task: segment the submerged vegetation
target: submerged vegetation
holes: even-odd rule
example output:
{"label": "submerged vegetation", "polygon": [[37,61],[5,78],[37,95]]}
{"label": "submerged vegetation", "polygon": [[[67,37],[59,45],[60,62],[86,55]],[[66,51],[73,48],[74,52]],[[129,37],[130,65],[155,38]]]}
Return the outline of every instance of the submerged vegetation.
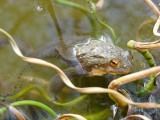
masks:
{"label": "submerged vegetation", "polygon": [[[124,120],[140,118],[146,120],[150,120],[149,115],[138,113],[134,114],[134,110],[136,107],[141,108],[155,108],[153,109],[160,108],[160,104],[153,101],[146,101],[148,102],[140,101],[135,101],[135,96],[139,98],[144,97],[147,95],[152,95],[152,91],[154,91],[157,89],[154,83],[160,71],[160,66],[156,66],[155,60],[149,50],[160,46],[159,41],[151,42],[140,42],[140,31],[142,27],[152,22],[147,20],[147,21],[142,23],[138,28],[136,37],[137,41],[131,40],[126,44],[131,50],[134,49],[138,51],[144,58],[148,62],[149,68],[135,72],[122,76],[118,76],[118,78],[114,78],[105,88],[97,86],[96,87],[90,86],[80,87],[76,83],[75,86],[69,76],[59,67],[55,64],[47,60],[43,60],[39,58],[34,57],[33,53],[28,55],[33,57],[27,57],[24,50],[19,45],[15,39],[7,32],[1,28],[0,29],[1,36],[5,36],[5,41],[9,41],[11,45],[13,50],[20,59],[28,63],[33,64],[44,66],[51,68],[56,71],[60,78],[67,87],[72,89],[76,94],[77,98],[73,99],[72,96],[69,102],[62,102],[64,98],[50,96],[46,89],[49,83],[46,79],[43,85],[42,80],[38,79],[40,83],[30,80],[28,85],[24,86],[13,94],[11,93],[5,93],[9,88],[5,88],[5,82],[2,80],[0,80],[0,86],[2,91],[0,93],[1,106],[0,107],[0,118],[4,119],[6,118],[22,120],[31,119],[41,119],[41,113],[38,108],[40,108],[45,111],[47,115],[46,119],[53,119],[58,120],[71,119],[73,117],[79,120],[95,120],[106,119],[108,109],[106,109],[109,99],[112,101],[113,106],[113,116],[108,116],[114,119],[120,119]],[[114,39],[114,43],[117,43],[117,36],[114,29],[104,22],[98,15],[97,11],[102,10],[105,5],[107,1],[101,0],[94,3],[92,0],[86,0],[86,2],[89,6],[89,8],[83,6],[79,4],[65,0],[47,0],[40,2],[44,2],[44,7],[50,15],[57,31],[59,39],[59,44],[67,50],[69,45],[64,42],[63,36],[63,32],[60,27],[57,19],[56,14],[55,4],[65,5],[67,7],[73,7],[70,9],[75,9],[82,12],[86,15],[90,22],[92,27],[92,33],[84,33],[88,35],[87,36],[98,39],[106,35],[105,32],[99,32],[99,25],[104,27],[104,29],[110,31],[106,34],[111,34],[113,39]],[[84,112],[80,113],[75,109],[85,106],[88,102],[88,98],[92,97],[91,98],[91,102],[93,97],[89,94],[109,94],[108,99],[105,99],[106,103],[101,103],[101,106],[104,106],[104,109],[93,114],[93,112],[89,113]],[[148,77],[150,75],[150,81],[148,81],[143,89],[134,93],[129,91],[128,89],[121,88],[124,84],[128,83]],[[153,29],[153,34],[159,38],[160,34],[158,31],[160,24],[160,13],[158,9],[154,3],[150,0],[143,0],[151,9],[157,17],[154,21],[157,21]],[[30,100],[30,98],[22,97],[26,95],[34,95],[35,99]],[[116,66],[119,63],[116,60],[111,63]],[[125,115],[118,116],[118,114],[123,112],[125,110]],[[66,93],[66,96],[70,97],[67,90],[63,92]],[[28,117],[27,114],[32,114],[33,118]],[[94,106],[97,103],[89,104]],[[31,112],[31,107],[35,108]],[[39,97],[37,101],[36,99],[37,95]],[[157,101],[159,101],[159,97],[157,96]],[[29,106],[27,108],[21,106]],[[73,109],[72,106],[77,106]],[[78,96],[77,93],[81,93]],[[68,108],[66,111],[65,107]],[[7,110],[9,114],[6,113]],[[51,69],[48,70],[52,71]],[[40,10],[40,8],[37,9]],[[83,33],[80,33],[82,35]]]}

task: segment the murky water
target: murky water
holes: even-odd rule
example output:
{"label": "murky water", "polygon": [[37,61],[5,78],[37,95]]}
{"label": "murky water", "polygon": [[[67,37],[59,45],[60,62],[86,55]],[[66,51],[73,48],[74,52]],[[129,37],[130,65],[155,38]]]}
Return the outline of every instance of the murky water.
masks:
{"label": "murky water", "polygon": [[[59,35],[57,34],[61,32],[57,30],[54,21],[51,16],[47,6],[48,4],[48,0],[5,0],[0,0],[0,28],[2,28],[11,34],[15,39],[19,39],[23,43],[27,44],[25,54],[30,54],[26,52],[28,49],[33,51],[48,43],[53,40],[58,40]],[[148,19],[155,18],[155,16],[152,12],[144,2],[143,0],[107,0],[103,9],[97,10],[97,14],[98,18],[102,20],[109,25],[115,30],[117,37],[118,41],[118,45],[126,50],[129,50],[126,45],[128,41],[132,39],[135,40],[138,26],[144,21]],[[0,92],[1,96],[13,95],[22,89],[35,82],[31,82],[31,78],[34,78],[36,82],[35,83],[40,85],[46,88],[48,82],[56,73],[55,71],[49,68],[36,65],[30,65],[24,62],[17,57],[9,45],[5,45],[0,48],[0,80],[1,90]],[[29,92],[31,93],[26,93],[24,97],[18,98],[17,100],[29,99],[39,101],[47,105],[53,109],[57,114],[70,113],[76,113],[84,116],[88,116],[90,119],[97,120],[111,120],[113,116],[112,110],[110,108],[114,103],[108,96],[107,94],[99,94],[91,95],[78,104],[72,106],[62,107],[55,105],[51,105],[51,103],[46,100],[36,91]],[[84,35],[93,33],[91,24],[87,16],[81,11],[71,7],[53,2],[53,6],[56,17],[62,33],[63,37],[68,37]],[[108,75],[108,76],[89,78],[80,78],[73,81],[76,86],[85,87],[94,86],[107,87],[109,83],[113,78],[115,76]],[[148,67],[147,63],[141,55],[133,50],[133,71],[141,70]],[[65,102],[70,101],[82,95],[78,93],[66,87],[65,87],[62,93],[58,95],[61,101],[61,102]],[[144,27],[141,31],[141,39],[147,41],[151,41],[157,39],[152,33],[153,23]],[[135,82],[136,83],[131,83],[123,87],[129,90],[137,91],[137,89],[141,89],[141,82]],[[96,23],[98,32],[106,34],[112,37],[111,32],[106,28],[98,23]],[[55,58],[51,58],[46,60],[55,64],[62,69],[64,69],[68,67]],[[71,0],[74,2],[87,8],[91,10],[90,4],[84,0]],[[51,119],[47,113],[43,116],[40,110],[36,110],[37,114],[40,120],[45,119]],[[118,116],[118,119],[125,116],[121,111]],[[26,108],[20,107],[24,112],[25,108],[27,111],[34,108]],[[31,120],[36,118],[30,116],[28,111],[25,113],[30,117]],[[154,56],[158,57],[159,50],[157,48],[157,51]],[[130,86],[130,89],[126,88]],[[140,85],[135,86],[140,83]],[[158,61],[158,58],[155,59]],[[0,37],[2,39],[4,37]]]}

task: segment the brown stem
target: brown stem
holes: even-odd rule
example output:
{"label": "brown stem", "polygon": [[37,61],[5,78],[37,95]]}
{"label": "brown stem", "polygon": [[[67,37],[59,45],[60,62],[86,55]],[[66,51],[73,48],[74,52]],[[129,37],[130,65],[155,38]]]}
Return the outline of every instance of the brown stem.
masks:
{"label": "brown stem", "polygon": [[158,31],[160,24],[160,16],[159,16],[155,25],[154,26],[153,31],[154,35],[159,36],[160,38],[160,33]]}
{"label": "brown stem", "polygon": [[159,17],[160,15],[160,13],[158,9],[155,5],[151,0],[144,0],[147,4],[152,10],[157,17]]}
{"label": "brown stem", "polygon": [[148,24],[155,23],[157,19],[150,19],[148,20],[147,20],[140,24],[137,30],[136,37],[136,41],[140,41],[140,31],[142,28],[144,26]]}
{"label": "brown stem", "polygon": [[119,87],[121,85],[134,81],[138,79],[144,78],[149,76],[153,74],[155,74],[159,72],[160,72],[160,66],[158,66],[156,67],[151,68],[141,71],[137,72],[127,75],[124,76],[112,81],[109,85],[108,88],[114,90],[118,89],[116,88]]}
{"label": "brown stem", "polygon": [[134,44],[133,48],[137,50],[146,50],[155,48],[160,47],[160,40],[156,40],[158,41],[150,42],[139,42],[133,41]]}

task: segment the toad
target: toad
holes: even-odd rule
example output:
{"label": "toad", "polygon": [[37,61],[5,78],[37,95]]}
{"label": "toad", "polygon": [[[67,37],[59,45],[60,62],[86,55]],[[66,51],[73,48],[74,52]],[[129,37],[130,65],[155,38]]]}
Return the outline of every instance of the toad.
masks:
{"label": "toad", "polygon": [[[103,37],[103,36],[99,39],[89,38],[84,40],[84,42],[69,43],[69,45],[65,45],[60,47],[56,44],[54,43],[50,43],[36,51],[36,54],[38,58],[44,58],[55,57],[59,59],[66,64],[70,67],[64,70],[65,73],[71,80],[78,77],[83,76],[101,76],[105,74],[126,74],[130,72],[132,67],[131,62],[132,56],[129,51],[126,51],[121,48],[114,45],[111,41],[110,37]],[[54,98],[57,93],[64,87],[64,84],[59,75],[55,75],[50,81],[49,85],[48,86],[48,90],[52,97]]]}

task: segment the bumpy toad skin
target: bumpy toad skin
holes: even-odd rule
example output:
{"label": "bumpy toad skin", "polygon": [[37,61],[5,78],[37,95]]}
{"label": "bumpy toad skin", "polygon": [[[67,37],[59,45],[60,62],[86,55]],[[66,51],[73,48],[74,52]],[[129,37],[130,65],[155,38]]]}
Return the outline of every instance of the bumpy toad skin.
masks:
{"label": "bumpy toad skin", "polygon": [[84,44],[80,44],[75,46],[76,55],[77,59],[80,63],[84,70],[85,70],[88,72],[89,76],[99,75],[108,74],[125,74],[130,72],[132,66],[130,62],[131,56],[131,55],[128,51],[124,51],[122,48],[114,46],[113,45],[101,40],[89,40],[88,42]]}

